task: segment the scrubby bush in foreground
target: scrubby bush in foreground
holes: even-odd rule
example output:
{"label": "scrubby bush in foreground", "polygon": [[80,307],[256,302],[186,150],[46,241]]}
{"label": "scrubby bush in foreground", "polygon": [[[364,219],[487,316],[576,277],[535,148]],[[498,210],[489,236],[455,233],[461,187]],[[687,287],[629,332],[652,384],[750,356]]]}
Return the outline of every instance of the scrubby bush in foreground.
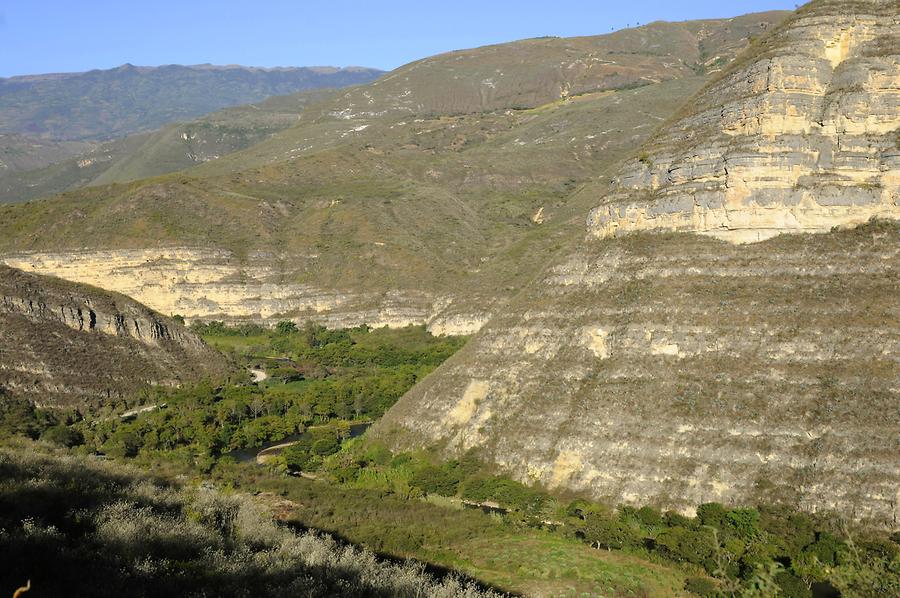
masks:
{"label": "scrubby bush in foreground", "polygon": [[247,495],[226,495],[210,487],[157,483],[144,475],[113,464],[51,452],[46,447],[22,442],[15,450],[0,447],[0,559],[5,564],[0,573],[0,591],[11,591],[31,578],[33,593],[42,596],[165,596],[458,596],[475,597],[496,595],[451,574],[440,579],[424,571],[424,566],[414,562],[385,562],[368,552],[313,532],[297,533],[275,522],[263,506]]}

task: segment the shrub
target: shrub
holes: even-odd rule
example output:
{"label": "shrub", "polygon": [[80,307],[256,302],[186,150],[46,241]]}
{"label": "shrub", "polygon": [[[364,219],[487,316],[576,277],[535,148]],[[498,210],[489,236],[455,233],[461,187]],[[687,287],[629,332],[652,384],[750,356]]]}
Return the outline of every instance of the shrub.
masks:
{"label": "shrub", "polygon": [[701,524],[714,527],[718,529],[724,529],[727,511],[725,507],[718,503],[705,503],[698,506],[697,511],[697,517]]}
{"label": "shrub", "polygon": [[84,444],[84,437],[82,433],[76,429],[70,427],[63,424],[59,424],[45,430],[41,435],[41,439],[65,447],[70,448]]}
{"label": "shrub", "polygon": [[715,598],[721,595],[718,588],[718,584],[712,579],[703,577],[690,577],[685,580],[684,589],[693,594],[706,598]]}
{"label": "shrub", "polygon": [[428,494],[436,494],[449,497],[455,496],[460,484],[460,479],[458,473],[449,471],[445,468],[433,466],[427,466],[414,474],[410,479],[409,483],[413,486],[419,488]]}
{"label": "shrub", "polygon": [[734,509],[727,512],[725,518],[729,530],[739,537],[745,539],[756,537],[759,533],[759,521],[760,517],[759,512],[754,509]]}
{"label": "shrub", "polygon": [[639,533],[632,526],[618,518],[609,517],[601,514],[590,513],[586,515],[582,529],[586,541],[601,548],[616,549],[639,546],[642,539]]}

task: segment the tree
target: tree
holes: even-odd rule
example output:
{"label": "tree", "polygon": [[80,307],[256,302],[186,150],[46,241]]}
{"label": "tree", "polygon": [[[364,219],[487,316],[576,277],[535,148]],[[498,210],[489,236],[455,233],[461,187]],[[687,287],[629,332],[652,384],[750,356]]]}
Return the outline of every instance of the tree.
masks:
{"label": "tree", "polygon": [[281,321],[276,324],[276,332],[280,335],[285,335],[292,334],[298,332],[298,329],[295,323],[291,321]]}
{"label": "tree", "polygon": [[41,436],[42,439],[64,447],[70,448],[84,444],[84,436],[79,430],[61,424],[46,429]]}

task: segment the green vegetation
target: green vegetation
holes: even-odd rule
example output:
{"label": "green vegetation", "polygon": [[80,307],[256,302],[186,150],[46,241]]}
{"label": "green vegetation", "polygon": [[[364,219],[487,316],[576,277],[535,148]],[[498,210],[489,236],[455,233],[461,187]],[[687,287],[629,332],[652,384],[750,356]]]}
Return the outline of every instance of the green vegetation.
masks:
{"label": "green vegetation", "polygon": [[263,382],[233,385],[202,383],[175,389],[157,388],[142,394],[137,404],[161,407],[157,410],[124,420],[113,416],[78,424],[89,447],[117,457],[133,457],[142,452],[164,452],[208,469],[217,458],[232,451],[256,447],[300,434],[290,452],[293,467],[320,462],[322,457],[339,450],[340,440],[349,436],[351,422],[369,422],[379,417],[404,393],[459,348],[464,339],[431,337],[422,326],[399,330],[361,328],[335,331],[312,325],[299,329],[290,322],[280,323],[273,332],[253,325],[230,329],[217,321],[193,326],[210,344],[229,350],[240,363],[256,366],[269,377]]}
{"label": "green vegetation", "polygon": [[685,571],[699,577],[690,581],[688,586],[701,595],[720,596],[751,595],[755,589],[766,588],[789,597],[810,597],[812,584],[828,582],[846,596],[892,595],[900,591],[900,544],[877,532],[853,532],[845,523],[826,516],[817,516],[783,507],[729,508],[717,503],[700,504],[695,517],[686,517],[671,511],[663,513],[651,507],[609,506],[578,499],[563,505],[559,497],[500,476],[486,475],[487,468],[471,453],[460,460],[437,464],[423,454],[391,454],[382,447],[355,441],[323,462],[322,473],[335,481],[351,487],[376,489],[407,497],[437,495],[502,510],[505,521],[518,526],[554,528],[565,535],[578,537],[596,548],[620,550],[683,565]]}
{"label": "green vegetation", "polygon": [[0,561],[0,589],[8,595],[30,578],[35,596],[242,596],[401,596],[476,597],[498,595],[454,574],[436,576],[425,572],[425,566],[414,562],[392,562],[314,532],[296,532],[273,521],[271,512],[247,494],[218,491],[204,484],[161,482],[126,466],[50,451],[44,446],[19,441],[11,447],[0,448]]}
{"label": "green vegetation", "polygon": [[[388,449],[364,438],[350,438],[352,424],[377,418],[402,392],[460,347],[463,340],[431,338],[422,328],[329,330],[311,325],[301,328],[285,321],[271,330],[251,325],[232,327],[213,322],[193,326],[206,340],[232,352],[239,362],[269,375],[262,383],[206,384],[146,394],[141,402],[160,407],[122,420],[113,414],[48,413],[24,403],[1,400],[0,423],[6,435],[28,436],[82,453],[100,450],[170,477],[178,474],[211,479],[220,487],[261,494],[281,519],[301,527],[329,531],[369,549],[399,557],[411,557],[465,573],[504,590],[538,594],[595,594],[669,596],[684,590],[700,596],[775,595],[809,598],[811,584],[827,582],[847,596],[887,595],[900,589],[900,545],[882,534],[851,530],[837,521],[781,507],[731,508],[714,503],[701,505],[693,518],[652,508],[608,505],[558,496],[496,474],[471,451],[458,460],[442,462],[426,452],[392,454]],[[130,507],[116,512],[115,527],[131,527],[136,516],[143,531],[160,529],[155,513]],[[86,552],[109,550],[96,539],[104,521],[94,516],[85,537],[54,523],[67,544],[88,537]],[[162,540],[150,542],[140,557],[161,563],[153,571],[174,571],[168,550],[182,551]],[[264,468],[233,451],[288,439],[287,446],[273,449]],[[194,552],[181,559],[209,572],[202,583],[219,583],[215,569]],[[315,480],[284,475],[293,471]],[[169,513],[169,525],[182,525]],[[192,506],[182,510],[191,521]],[[145,583],[163,583],[151,575]]]}

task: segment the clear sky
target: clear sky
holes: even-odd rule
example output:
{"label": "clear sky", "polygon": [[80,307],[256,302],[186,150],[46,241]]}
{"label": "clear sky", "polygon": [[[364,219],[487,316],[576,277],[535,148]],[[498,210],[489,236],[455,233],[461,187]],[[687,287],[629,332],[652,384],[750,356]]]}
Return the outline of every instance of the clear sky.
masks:
{"label": "clear sky", "polygon": [[545,35],[569,36],[598,34],[655,20],[680,20],[734,16],[745,13],[776,9],[794,9],[796,0],[448,0],[437,2],[402,0],[371,1],[265,0],[0,0],[0,77],[24,74],[78,71],[118,66],[126,62],[138,65],[214,63],[261,66],[360,65],[388,70],[414,60],[446,51]]}

